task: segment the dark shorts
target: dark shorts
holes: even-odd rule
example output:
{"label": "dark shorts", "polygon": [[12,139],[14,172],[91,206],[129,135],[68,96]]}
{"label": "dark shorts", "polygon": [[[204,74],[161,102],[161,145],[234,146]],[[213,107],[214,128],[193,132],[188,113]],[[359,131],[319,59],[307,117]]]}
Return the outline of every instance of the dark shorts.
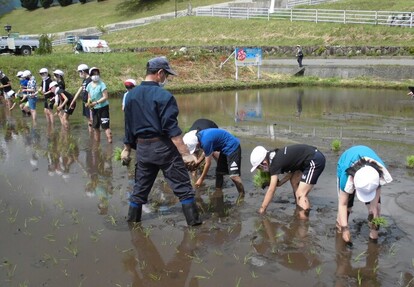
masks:
{"label": "dark shorts", "polygon": [[76,101],[73,106],[73,108],[70,108],[70,103],[67,105],[65,110],[64,111],[66,114],[71,115],[72,115],[76,107]]}
{"label": "dark shorts", "polygon": [[85,106],[86,103],[85,102],[81,105],[83,106],[83,110],[82,112],[83,116],[84,116],[89,119],[90,119],[91,113],[89,108]]}
{"label": "dark shorts", "polygon": [[[355,192],[351,194],[349,194],[347,207],[350,208],[352,208],[354,204],[355,196]],[[381,203],[381,196],[379,199],[379,203]],[[367,203],[364,204],[366,205],[371,204],[369,203],[371,202],[367,202]],[[343,192],[345,191],[341,191],[339,192]]]}
{"label": "dark shorts", "polygon": [[317,149],[313,158],[302,172],[302,176],[301,181],[302,182],[313,185],[316,184],[319,177],[322,173],[325,167],[325,161],[326,163],[325,156],[319,151]]}
{"label": "dark shorts", "polygon": [[108,105],[98,109],[92,109],[92,119],[93,117],[92,127],[95,129],[99,129],[100,127],[103,129],[109,129],[110,125],[109,109],[109,105]]}
{"label": "dark shorts", "polygon": [[230,176],[235,175],[240,176],[241,174],[240,170],[241,168],[241,148],[239,144],[239,147],[231,154],[227,156],[220,152],[219,159],[218,157],[217,163],[216,174],[229,174]]}
{"label": "dark shorts", "polygon": [[133,202],[140,204],[145,204],[148,200],[148,196],[157,177],[159,170],[162,170],[164,177],[166,181],[180,201],[186,200],[194,197],[195,192],[192,186],[188,171],[179,152],[176,147],[170,139],[164,138],[156,141],[150,141],[142,143],[137,142],[136,155],[135,180],[134,189],[130,199]]}

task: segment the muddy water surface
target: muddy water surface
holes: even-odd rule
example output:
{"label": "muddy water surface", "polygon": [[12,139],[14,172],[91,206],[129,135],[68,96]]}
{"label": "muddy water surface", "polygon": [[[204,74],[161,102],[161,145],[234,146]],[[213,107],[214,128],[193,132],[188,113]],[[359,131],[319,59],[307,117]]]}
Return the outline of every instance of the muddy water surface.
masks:
{"label": "muddy water surface", "polygon": [[[127,169],[113,159],[114,148],[122,147],[123,119],[119,99],[111,99],[111,124],[114,135],[114,144],[107,144],[103,139],[98,145],[90,139],[79,108],[72,117],[70,131],[61,130],[58,120],[53,128],[47,126],[39,104],[39,117],[35,125],[16,110],[9,114],[0,106],[0,286],[414,286],[414,207],[414,172],[405,167],[407,155],[414,154],[414,102],[400,91],[350,89],[286,88],[269,90],[177,95],[180,111],[180,126],[185,130],[197,117],[209,118],[241,139],[243,155],[242,174],[247,194],[244,202],[236,206],[237,191],[227,177],[223,193],[214,191],[214,162],[204,186],[197,190],[197,200],[205,224],[198,228],[187,229],[180,205],[160,176],[153,188],[150,205],[145,205],[141,229],[130,230],[124,221],[128,206],[127,198],[133,183],[133,168]],[[356,202],[350,225],[354,244],[352,248],[345,247],[335,232],[336,204],[336,163],[340,154],[331,151],[331,141],[340,138],[343,150],[355,144],[369,145],[384,159],[394,179],[392,183],[383,187],[382,212],[389,225],[381,230],[378,245],[368,242],[367,212],[363,203]],[[251,150],[258,144],[273,148],[291,143],[307,143],[317,146],[327,157],[327,166],[310,196],[312,208],[308,221],[297,219],[291,188],[286,185],[278,189],[265,218],[256,214],[265,192],[253,186],[249,160]]]}

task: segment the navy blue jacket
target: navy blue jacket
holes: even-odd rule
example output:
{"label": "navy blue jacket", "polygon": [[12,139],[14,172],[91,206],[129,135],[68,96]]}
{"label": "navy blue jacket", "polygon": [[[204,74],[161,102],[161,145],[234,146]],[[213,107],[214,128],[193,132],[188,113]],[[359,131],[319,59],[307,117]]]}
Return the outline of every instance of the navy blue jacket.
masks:
{"label": "navy blue jacket", "polygon": [[143,81],[140,85],[129,91],[128,96],[126,99],[124,112],[125,116],[125,134],[124,143],[129,144],[132,148],[136,149],[136,142],[137,138],[147,138],[162,137],[171,138],[180,135],[182,132],[178,125],[178,116],[179,112],[176,100],[172,94],[159,86],[158,82],[148,81]]}

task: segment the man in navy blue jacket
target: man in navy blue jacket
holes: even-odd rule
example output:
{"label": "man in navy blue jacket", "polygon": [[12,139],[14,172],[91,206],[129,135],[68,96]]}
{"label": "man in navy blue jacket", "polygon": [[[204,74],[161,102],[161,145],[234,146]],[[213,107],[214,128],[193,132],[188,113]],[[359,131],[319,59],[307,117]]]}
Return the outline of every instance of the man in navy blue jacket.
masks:
{"label": "man in navy blue jacket", "polygon": [[131,148],[136,149],[136,165],[134,189],[130,199],[130,203],[127,222],[141,222],[142,204],[147,203],[148,196],[159,171],[161,169],[167,182],[182,204],[183,211],[188,225],[192,226],[201,224],[194,197],[195,192],[192,186],[186,165],[194,165],[195,157],[190,154],[181,137],[182,132],[178,125],[177,117],[179,112],[176,100],[172,94],[163,88],[169,75],[178,75],[171,68],[165,57],[157,57],[148,61],[145,80],[141,84],[130,91],[125,104],[125,130],[124,149],[121,155],[122,161],[128,161]]}

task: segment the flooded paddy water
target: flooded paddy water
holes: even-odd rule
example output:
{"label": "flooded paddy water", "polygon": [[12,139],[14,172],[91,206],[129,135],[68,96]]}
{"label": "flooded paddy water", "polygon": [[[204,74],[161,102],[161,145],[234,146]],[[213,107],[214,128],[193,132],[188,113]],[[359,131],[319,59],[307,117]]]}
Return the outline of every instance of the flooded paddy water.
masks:
{"label": "flooded paddy water", "polygon": [[[351,89],[303,88],[273,89],[176,95],[180,110],[180,126],[184,129],[190,127],[193,121],[201,117],[211,119],[240,138],[242,149],[242,177],[247,193],[243,203],[236,205],[237,191],[227,176],[222,194],[214,191],[214,162],[205,184],[197,190],[197,199],[204,223],[198,228],[188,228],[178,202],[160,175],[150,196],[151,201],[144,209],[141,229],[130,230],[125,221],[128,205],[128,196],[133,183],[133,168],[126,168],[112,158],[114,149],[122,146],[123,120],[119,99],[110,99],[111,125],[114,136],[114,144],[106,144],[104,135],[98,145],[89,136],[79,106],[72,117],[70,131],[62,130],[58,121],[53,128],[48,128],[39,103],[37,124],[33,125],[30,118],[25,118],[16,110],[9,114],[0,106],[0,286],[296,286],[414,286],[414,171],[406,168],[406,156],[414,154],[414,101],[407,97],[404,91]],[[389,225],[381,229],[378,245],[368,241],[367,213],[363,204],[357,201],[349,221],[354,245],[348,249],[336,235],[335,224],[337,206],[336,183],[336,164],[341,152],[354,144],[365,144],[375,149],[388,166],[394,181],[382,189],[382,213]],[[312,208],[309,219],[305,221],[297,219],[291,188],[287,184],[278,189],[265,217],[256,214],[266,192],[253,186],[249,160],[251,150],[259,144],[272,148],[292,143],[305,143],[317,146],[326,155],[327,165],[317,184],[310,194]],[[343,144],[338,154],[331,150],[331,141],[339,138]]]}

